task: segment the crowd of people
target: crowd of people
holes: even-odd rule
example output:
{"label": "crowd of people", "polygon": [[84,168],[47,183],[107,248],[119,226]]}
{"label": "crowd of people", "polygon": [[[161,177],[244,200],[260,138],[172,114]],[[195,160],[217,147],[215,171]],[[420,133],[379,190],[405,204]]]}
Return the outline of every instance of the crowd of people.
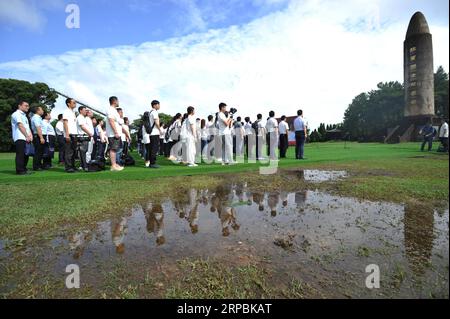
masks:
{"label": "crowd of people", "polygon": [[[244,123],[240,117],[233,118],[237,110],[231,107],[228,112],[226,103],[220,103],[216,114],[204,119],[195,117],[195,107],[189,106],[184,114],[178,113],[173,117],[169,123],[161,123],[159,117],[160,102],[152,101],[152,110],[143,114],[143,126],[138,129],[137,140],[139,154],[145,159],[145,166],[151,168],[160,168],[156,162],[158,153],[176,163],[181,163],[191,167],[196,167],[200,162],[211,163],[220,163],[224,165],[231,165],[243,162],[245,157],[249,162],[266,160],[266,156],[275,162],[278,158],[277,151],[279,147],[280,158],[285,158],[289,144],[288,139],[289,126],[286,120],[286,116],[282,116],[279,124],[275,117],[275,111],[270,111],[265,126],[262,121],[262,114],[257,115],[256,121],[251,122],[250,117],[246,117]],[[294,122],[294,127],[296,131],[296,159],[304,159],[304,145],[307,135],[307,127],[303,118],[303,112],[299,109],[298,116]]]}
{"label": "crowd of people", "polygon": [[[289,126],[284,115],[278,123],[274,111],[270,111],[264,125],[262,114],[258,114],[254,123],[247,116],[243,122],[241,117],[235,117],[236,109],[232,108],[228,111],[226,103],[220,103],[216,114],[204,119],[195,117],[195,107],[189,106],[184,114],[177,113],[169,123],[162,123],[159,116],[160,102],[154,99],[149,110],[144,113],[141,127],[137,128],[137,143],[139,153],[145,161],[145,167],[155,169],[160,167],[157,163],[158,154],[167,158],[175,163],[182,163],[190,167],[196,167],[200,162],[231,165],[243,162],[246,156],[249,162],[269,160],[274,161],[278,160],[278,148],[280,158],[285,158],[289,145],[288,140]],[[59,163],[64,164],[66,172],[71,173],[78,171],[95,171],[104,169],[105,158],[109,158],[111,163],[111,171],[122,171],[126,165],[130,165],[135,162],[129,154],[131,139],[129,120],[124,114],[117,97],[113,96],[109,98],[109,107],[105,118],[98,120],[94,115],[93,111],[84,106],[77,107],[76,100],[67,97],[65,111],[59,115],[55,128],[51,124],[51,115],[41,107],[35,107],[30,122],[28,118],[29,104],[22,100],[11,117],[12,133],[16,149],[16,173],[20,175],[32,174],[27,169],[28,158],[33,155],[33,171],[46,170],[51,168],[56,144],[59,150]],[[296,140],[296,149],[295,154],[297,159],[304,159],[304,144],[307,137],[307,127],[302,110],[298,110],[294,125]],[[75,166],[76,157],[80,162],[79,168]]]}

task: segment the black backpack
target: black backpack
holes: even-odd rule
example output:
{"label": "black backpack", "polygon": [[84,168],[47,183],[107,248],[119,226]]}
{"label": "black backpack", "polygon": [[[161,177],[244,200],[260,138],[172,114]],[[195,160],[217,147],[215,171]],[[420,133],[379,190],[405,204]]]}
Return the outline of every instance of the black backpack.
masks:
{"label": "black backpack", "polygon": [[128,155],[124,156],[123,160],[124,164],[124,166],[133,166],[135,165],[135,161],[133,157],[131,155],[127,154]]}
{"label": "black backpack", "polygon": [[104,161],[100,160],[93,160],[88,163],[88,172],[96,172],[101,171],[105,169],[105,165]]}
{"label": "black backpack", "polygon": [[145,130],[148,133],[146,134],[151,134],[152,131],[155,125],[155,121],[152,126],[151,124],[150,126],[150,115],[152,111],[145,111],[143,115],[143,123]]}
{"label": "black backpack", "polygon": [[259,132],[259,128],[258,123],[259,125],[260,120],[258,120],[254,122],[251,125],[252,128],[255,132],[257,135]]}

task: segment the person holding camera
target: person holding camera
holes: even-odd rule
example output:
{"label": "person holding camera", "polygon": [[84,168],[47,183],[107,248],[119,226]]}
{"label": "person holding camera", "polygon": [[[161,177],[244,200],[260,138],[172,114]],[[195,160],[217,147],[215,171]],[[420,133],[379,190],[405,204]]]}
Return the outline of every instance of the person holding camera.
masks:
{"label": "person holding camera", "polygon": [[85,106],[81,106],[78,108],[79,114],[76,122],[77,126],[78,138],[78,142],[81,170],[88,171],[87,160],[86,155],[88,151],[89,142],[90,142],[93,136],[93,132],[89,128],[87,117],[87,109]]}
{"label": "person holding camera", "polygon": [[224,103],[219,104],[218,122],[219,132],[219,136],[222,141],[222,165],[227,165],[234,164],[233,157],[233,142],[231,134],[231,128],[233,121],[232,117],[230,117],[230,113],[233,114],[235,110],[231,109],[229,114],[226,110],[227,105]]}
{"label": "person holding camera", "polygon": [[120,116],[117,110],[119,105],[119,101],[117,97],[113,96],[109,98],[110,107],[107,112],[106,132],[107,134],[110,151],[111,171],[120,171],[124,169],[123,167],[117,164],[116,159],[116,154],[118,150],[122,148],[121,133],[121,127],[119,124],[120,120]]}

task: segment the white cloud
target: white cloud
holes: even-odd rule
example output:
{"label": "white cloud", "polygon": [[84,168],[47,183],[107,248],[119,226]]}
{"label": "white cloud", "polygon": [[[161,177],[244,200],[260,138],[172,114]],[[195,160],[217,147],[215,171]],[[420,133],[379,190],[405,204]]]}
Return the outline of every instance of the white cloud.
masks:
{"label": "white cloud", "polygon": [[[312,127],[316,127],[320,122],[333,123],[341,121],[346,108],[356,94],[376,88],[377,82],[394,80],[403,81],[403,42],[410,16],[415,12],[416,8],[405,8],[411,12],[407,20],[395,21],[384,15],[383,0],[376,6],[368,6],[364,0],[354,0],[343,2],[311,0],[291,3],[288,9],[268,15],[243,26],[209,31],[159,42],[150,42],[139,45],[77,51],[55,56],[43,56],[21,61],[0,64],[0,75],[34,81],[42,81],[96,108],[105,110],[109,95],[117,95],[128,116],[134,118],[148,108],[152,99],[159,99],[162,103],[162,112],[169,113],[184,112],[188,105],[196,106],[198,115],[206,116],[216,111],[218,103],[223,101],[238,108],[240,115],[254,118],[260,111],[265,117],[272,108],[279,115],[293,115],[299,107],[303,109]],[[448,26],[438,26],[429,21],[434,43],[435,67],[442,65],[449,71],[448,59],[449,51]],[[55,112],[59,112],[64,107],[61,99]]]}
{"label": "white cloud", "polygon": [[42,31],[47,21],[43,10],[61,9],[63,5],[63,0],[40,0],[37,2],[34,0],[5,0],[0,2],[0,25],[3,24],[9,26],[16,26],[23,27],[30,31]]}

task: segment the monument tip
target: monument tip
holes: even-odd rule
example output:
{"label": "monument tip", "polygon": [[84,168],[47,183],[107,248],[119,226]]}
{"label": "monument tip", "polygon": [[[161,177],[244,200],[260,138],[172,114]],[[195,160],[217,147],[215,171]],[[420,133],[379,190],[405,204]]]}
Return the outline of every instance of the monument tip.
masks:
{"label": "monument tip", "polygon": [[428,24],[425,17],[422,12],[417,11],[412,17],[410,21],[406,35],[406,38],[408,38],[415,35],[422,34],[429,34],[430,32]]}

